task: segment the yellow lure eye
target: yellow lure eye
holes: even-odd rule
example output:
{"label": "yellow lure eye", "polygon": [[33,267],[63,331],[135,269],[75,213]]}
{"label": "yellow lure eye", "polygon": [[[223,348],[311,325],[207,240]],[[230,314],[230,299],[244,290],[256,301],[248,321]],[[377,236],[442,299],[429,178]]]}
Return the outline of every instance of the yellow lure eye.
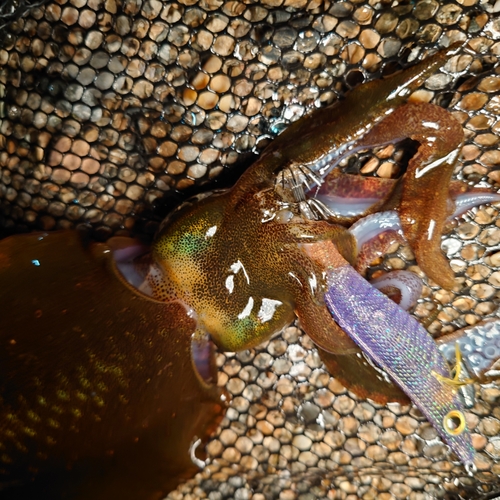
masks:
{"label": "yellow lure eye", "polygon": [[456,410],[451,410],[443,419],[443,425],[446,432],[451,435],[455,436],[460,434],[464,431],[466,426],[466,422],[464,414],[460,411]]}

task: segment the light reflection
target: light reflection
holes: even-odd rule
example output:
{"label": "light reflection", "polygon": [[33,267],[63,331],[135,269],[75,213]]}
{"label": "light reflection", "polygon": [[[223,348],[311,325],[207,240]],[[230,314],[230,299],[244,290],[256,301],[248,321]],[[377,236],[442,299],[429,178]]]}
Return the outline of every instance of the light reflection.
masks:
{"label": "light reflection", "polygon": [[422,177],[426,174],[431,170],[438,167],[444,163],[449,163],[447,164],[453,163],[457,154],[457,150],[454,150],[447,155],[435,161],[430,163],[420,170],[420,168],[416,169],[415,178],[417,179]]}
{"label": "light reflection", "polygon": [[317,278],[315,274],[312,274],[309,278],[309,284],[312,294],[315,295],[317,291],[318,285]]}
{"label": "light reflection", "polygon": [[288,275],[293,279],[298,282],[298,283],[302,288],[303,284],[302,283],[296,274],[292,272],[289,272]]}
{"label": "light reflection", "polygon": [[235,274],[236,274],[241,270],[242,270],[245,276],[246,280],[249,285],[250,281],[250,280],[245,268],[241,261],[238,258],[237,262],[236,262],[230,266],[231,271]]}
{"label": "light reflection", "polygon": [[436,129],[434,130],[439,130],[439,127],[437,123],[428,121],[421,121],[422,125],[426,127]]}
{"label": "light reflection", "polygon": [[251,313],[253,308],[254,302],[254,301],[253,297],[249,297],[247,304],[241,313],[238,315],[238,319],[240,319],[240,320],[248,317]]}
{"label": "light reflection", "polygon": [[427,231],[428,235],[428,239],[429,241],[432,239],[436,223],[436,221],[435,220],[431,220]]}
{"label": "light reflection", "polygon": [[260,309],[258,313],[258,319],[263,323],[264,323],[272,319],[276,310],[278,306],[282,305],[282,301],[264,298],[263,297],[262,302]]}
{"label": "light reflection", "polygon": [[218,226],[214,225],[207,230],[205,234],[205,239],[208,239],[214,236],[217,231],[217,227]]}
{"label": "light reflection", "polygon": [[34,259],[31,261],[34,266],[39,267],[41,265],[39,260],[38,259]]}
{"label": "light reflection", "polygon": [[230,294],[234,291],[234,275],[231,275],[226,278],[226,280],[225,285]]}

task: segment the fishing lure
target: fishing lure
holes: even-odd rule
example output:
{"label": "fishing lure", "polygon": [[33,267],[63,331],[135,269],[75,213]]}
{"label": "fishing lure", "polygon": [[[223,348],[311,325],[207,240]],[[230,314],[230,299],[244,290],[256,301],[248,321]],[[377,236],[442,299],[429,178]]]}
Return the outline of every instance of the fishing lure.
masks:
{"label": "fishing lure", "polygon": [[373,362],[384,370],[395,383],[405,392],[457,455],[470,475],[476,471],[474,463],[475,452],[467,427],[462,401],[453,384],[449,366],[434,340],[421,324],[385,295],[374,288],[355,271],[342,257],[330,241],[305,245],[306,253],[325,266],[327,289],[325,293],[325,301],[335,320]]}

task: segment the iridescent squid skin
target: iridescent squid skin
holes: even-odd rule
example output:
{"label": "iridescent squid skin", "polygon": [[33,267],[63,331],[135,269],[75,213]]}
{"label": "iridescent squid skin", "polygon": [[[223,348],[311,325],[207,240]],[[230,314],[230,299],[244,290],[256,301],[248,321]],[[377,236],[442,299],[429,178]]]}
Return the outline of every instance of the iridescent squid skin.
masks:
{"label": "iridescent squid skin", "polygon": [[[408,102],[409,95],[459,50],[455,45],[384,81],[367,83],[350,92],[341,102],[300,119],[278,137],[230,191],[213,193],[184,204],[163,222],[149,253],[133,242],[95,246],[84,243],[73,233],[9,238],[0,243],[0,303],[13,310],[23,305],[22,314],[0,316],[0,339],[4,346],[0,366],[0,473],[4,485],[41,484],[67,488],[75,476],[65,476],[67,469],[78,470],[77,478],[94,498],[157,498],[169,488],[168,481],[159,483],[155,492],[131,493],[131,468],[137,460],[146,473],[178,466],[162,451],[171,438],[181,440],[169,448],[186,458],[193,435],[205,437],[223,406],[220,393],[210,381],[211,366],[202,377],[196,363],[205,357],[203,347],[208,335],[222,351],[240,351],[260,344],[298,317],[331,372],[348,388],[380,403],[391,401],[407,402],[409,398],[362,357],[352,335],[353,323],[343,324],[325,301],[329,294],[328,271],[330,264],[308,255],[307,245],[314,244],[326,249],[333,245],[337,257],[350,266],[359,261],[356,236],[337,221],[333,207],[330,216],[316,221],[305,215],[313,205],[297,197],[283,173],[300,177],[294,188],[300,188],[304,177],[326,177],[339,161],[353,151],[410,137],[422,143],[403,178],[383,188],[379,181],[377,200],[353,220],[380,210],[395,210],[400,221],[399,234],[413,246],[419,264],[430,278],[450,289],[454,284],[452,273],[440,250],[440,236],[450,212],[450,177],[463,140],[462,129],[449,113],[434,105]],[[473,453],[461,406],[452,387],[442,383],[442,390],[454,408],[441,408],[444,417],[455,410],[459,433],[447,421],[431,420],[441,433],[457,434],[447,442],[463,463],[470,467]],[[18,268],[27,281],[38,275],[38,285],[24,294],[14,276]],[[110,479],[96,480],[97,471],[88,464],[103,464],[112,471]],[[85,254],[85,266],[76,264],[67,248]],[[360,274],[348,275],[340,286],[349,288],[351,278],[358,289]],[[210,420],[205,422],[196,401],[208,405]],[[347,176],[347,189],[360,182],[358,176]],[[442,378],[452,377],[445,364],[437,369]],[[176,416],[181,414],[191,423],[184,428]],[[357,302],[361,313],[365,312],[362,295]],[[167,399],[169,383],[177,389]],[[84,266],[92,267],[92,276],[86,275]],[[394,120],[402,123],[394,134]],[[84,303],[86,308],[75,308],[75,303]],[[370,295],[376,290],[365,283]],[[140,454],[134,455],[138,439]],[[128,477],[122,486],[119,477]],[[366,297],[369,306],[374,296]]]}

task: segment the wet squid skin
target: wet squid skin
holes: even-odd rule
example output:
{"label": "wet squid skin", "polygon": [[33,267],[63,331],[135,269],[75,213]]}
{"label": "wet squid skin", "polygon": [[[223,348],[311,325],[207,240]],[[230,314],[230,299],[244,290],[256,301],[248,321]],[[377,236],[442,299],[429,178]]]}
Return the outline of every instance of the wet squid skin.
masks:
{"label": "wet squid skin", "polygon": [[[185,460],[192,436],[205,437],[223,408],[220,391],[200,378],[193,365],[192,345],[202,346],[208,333],[221,350],[243,350],[261,343],[298,316],[305,331],[311,336],[330,370],[358,394],[379,401],[407,401],[406,396],[359,357],[357,344],[335,322],[323,298],[328,291],[324,265],[304,252],[305,243],[331,244],[350,265],[357,261],[356,239],[345,227],[323,220],[309,220],[302,217],[289,188],[275,185],[276,175],[284,169],[305,165],[322,176],[352,150],[393,141],[381,119],[395,112],[421,123],[436,115],[442,128],[436,136],[437,150],[426,140],[405,177],[385,196],[381,208],[398,208],[401,221],[413,219],[425,236],[403,226],[403,231],[416,250],[418,262],[433,280],[450,286],[447,266],[443,269],[438,236],[428,234],[429,227],[441,228],[448,215],[448,184],[457,150],[462,142],[462,130],[447,112],[428,104],[405,104],[411,90],[418,87],[457,50],[454,46],[399,74],[355,89],[334,109],[328,107],[298,121],[275,140],[229,192],[215,193],[183,206],[165,219],[148,254],[144,255],[131,244],[132,265],[113,253],[113,245],[87,245],[71,232],[8,238],[0,243],[0,301],[8,311],[22,311],[0,318],[0,381],[0,472],[8,486],[34,482],[34,492],[49,484],[68,498],[106,498],[118,494],[123,498],[155,498],[169,488],[176,470],[187,471],[185,461],[180,466],[164,448]],[[435,199],[432,214],[419,199]],[[24,287],[38,276],[37,286]],[[155,491],[142,491],[152,483]],[[421,191],[416,200],[414,185]]]}
{"label": "wet squid skin", "polygon": [[15,236],[0,241],[0,343],[0,499],[12,499],[157,499],[197,471],[188,452],[194,438],[206,439],[216,428],[226,409],[220,389],[201,380],[191,360],[191,336],[195,325],[182,304],[157,302],[139,293],[126,283],[116,269],[109,246],[105,244],[90,244],[78,232],[66,231]]}
{"label": "wet squid skin", "polygon": [[[168,218],[161,227],[148,257],[141,290],[160,300],[178,299],[190,307],[197,322],[196,336],[202,337],[208,333],[221,350],[235,351],[255,346],[283,327],[296,315],[304,329],[316,344],[328,368],[355,392],[380,402],[407,400],[400,390],[386,381],[360,356],[358,346],[364,347],[365,353],[387,371],[409,397],[419,398],[417,403],[469,470],[473,469],[474,452],[466,425],[461,401],[454,387],[443,380],[451,377],[449,368],[429,333],[388,299],[376,304],[385,309],[381,331],[389,328],[391,315],[396,314],[413,325],[399,334],[416,335],[407,342],[422,342],[422,354],[429,352],[434,363],[421,366],[422,386],[431,388],[428,398],[404,384],[418,385],[419,380],[397,374],[412,369],[419,352],[399,364],[391,362],[390,356],[378,358],[368,351],[377,345],[358,342],[359,316],[346,323],[337,316],[329,300],[332,295],[328,259],[318,259],[307,251],[308,245],[331,246],[349,271],[340,278],[341,288],[349,289],[351,282],[360,290],[359,300],[347,299],[362,312],[379,296],[349,265],[356,263],[357,251],[355,239],[344,227],[327,221],[305,219],[287,187],[285,177],[275,186],[275,175],[282,169],[304,169],[322,176],[352,150],[393,142],[408,137],[418,140],[420,146],[405,175],[382,199],[377,209],[397,208],[403,233],[413,247],[419,264],[433,280],[448,288],[454,286],[453,275],[440,249],[440,237],[450,211],[448,195],[451,175],[463,141],[462,128],[449,113],[431,104],[405,103],[411,89],[421,84],[456,48],[451,48],[408,70],[381,82],[373,82],[355,89],[338,106],[319,111],[295,123],[270,146],[229,192],[210,196],[192,205],[187,204]],[[424,411],[438,392],[443,402],[430,412]],[[357,122],[352,119],[352,109],[361,106],[364,113]],[[338,294],[339,305],[345,305],[346,297]]]}

